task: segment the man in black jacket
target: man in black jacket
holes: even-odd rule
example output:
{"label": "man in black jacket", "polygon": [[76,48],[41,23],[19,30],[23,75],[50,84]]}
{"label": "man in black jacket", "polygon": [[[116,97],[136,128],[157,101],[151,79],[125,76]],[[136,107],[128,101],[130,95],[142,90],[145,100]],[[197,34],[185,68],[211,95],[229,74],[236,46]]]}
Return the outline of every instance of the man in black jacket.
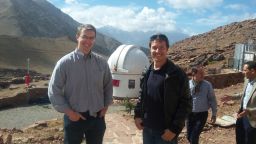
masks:
{"label": "man in black jacket", "polygon": [[191,110],[191,99],[189,90],[188,79],[185,73],[177,66],[167,58],[167,54],[169,46],[169,42],[167,37],[163,34],[157,34],[150,37],[150,41],[149,44],[151,55],[153,62],[146,72],[143,75],[141,82],[141,91],[139,100],[135,108],[135,123],[137,128],[141,130],[143,129],[143,143],[146,144],[177,144],[177,138],[184,126],[186,117]]}

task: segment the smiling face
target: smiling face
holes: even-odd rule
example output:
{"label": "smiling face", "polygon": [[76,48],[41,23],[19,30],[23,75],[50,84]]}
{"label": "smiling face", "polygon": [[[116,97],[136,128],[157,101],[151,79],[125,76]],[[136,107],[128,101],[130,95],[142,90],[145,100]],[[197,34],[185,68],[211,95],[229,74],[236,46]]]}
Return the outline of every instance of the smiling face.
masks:
{"label": "smiling face", "polygon": [[96,34],[93,30],[90,30],[82,29],[79,35],[77,35],[77,38],[76,36],[78,43],[78,49],[85,54],[88,54],[91,50],[95,42]]}
{"label": "smiling face", "polygon": [[167,55],[168,49],[166,42],[162,40],[156,39],[157,40],[153,40],[151,43],[151,45],[150,50],[152,59],[154,63],[164,64],[165,63],[167,59]]}

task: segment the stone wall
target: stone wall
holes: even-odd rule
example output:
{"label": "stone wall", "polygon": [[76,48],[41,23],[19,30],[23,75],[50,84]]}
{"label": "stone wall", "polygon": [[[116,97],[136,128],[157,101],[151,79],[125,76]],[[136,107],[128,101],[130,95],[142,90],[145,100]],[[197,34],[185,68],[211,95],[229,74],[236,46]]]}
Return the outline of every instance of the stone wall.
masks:
{"label": "stone wall", "polygon": [[18,92],[10,93],[10,95],[3,98],[0,97],[0,110],[1,108],[10,107],[14,107],[22,105],[26,105],[30,103],[39,99],[46,98],[48,98],[47,93],[47,87],[38,87],[36,88],[30,88],[29,90],[29,94],[25,89],[23,90]]}
{"label": "stone wall", "polygon": [[236,72],[238,73],[232,73],[218,74],[214,74],[205,76],[205,79],[212,83],[213,87],[219,89],[221,89],[229,86],[234,85],[238,83],[242,83],[244,80],[244,75],[240,72]]}

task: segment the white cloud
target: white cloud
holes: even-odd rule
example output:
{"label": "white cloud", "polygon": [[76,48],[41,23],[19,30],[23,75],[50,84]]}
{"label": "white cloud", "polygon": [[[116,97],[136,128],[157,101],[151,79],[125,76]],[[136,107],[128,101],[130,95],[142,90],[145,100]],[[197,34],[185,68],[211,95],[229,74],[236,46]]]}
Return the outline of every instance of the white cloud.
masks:
{"label": "white cloud", "polygon": [[226,6],[225,7],[225,8],[235,10],[244,10],[248,7],[242,4],[231,4]]}
{"label": "white cloud", "polygon": [[256,18],[256,13],[244,13],[240,15],[224,15],[221,13],[217,13],[215,14],[210,16],[206,18],[203,18],[196,20],[196,23],[200,25],[204,25],[209,26],[216,27],[232,23],[233,22],[237,22],[249,19],[253,19]]}
{"label": "white cloud", "polygon": [[144,7],[140,8],[136,7],[124,7],[102,6],[91,6],[83,5],[85,6],[77,5],[72,5],[62,9],[62,11],[68,14],[76,20],[81,23],[90,23],[98,27],[102,27],[107,25],[119,28],[120,29],[128,31],[133,31],[140,30],[145,32],[153,30],[158,31],[176,31],[176,24],[175,19],[177,14],[168,11],[164,8],[152,9],[153,8]]}
{"label": "white cloud", "polygon": [[182,33],[186,34],[190,36],[196,35],[200,33],[196,32],[195,31],[195,30],[190,27],[186,27],[182,29]]}
{"label": "white cloud", "polygon": [[204,1],[200,0],[159,0],[162,2],[166,2],[172,7],[176,9],[190,9],[194,10],[199,9],[211,9],[211,8],[219,5],[222,4],[223,0],[202,0]]}
{"label": "white cloud", "polygon": [[[246,13],[244,14],[239,17],[238,18],[239,21],[251,19],[255,19],[256,17],[256,13]],[[234,22],[236,18],[237,19],[236,17],[234,20]]]}
{"label": "white cloud", "polygon": [[201,25],[205,25],[214,26],[219,25],[223,23],[226,23],[224,22],[229,20],[227,19],[223,18],[227,16],[222,15],[222,13],[216,13],[214,14],[204,18],[197,19],[196,22],[197,24]]}
{"label": "white cloud", "polygon": [[78,1],[76,0],[65,0],[65,3],[68,4],[78,4]]}

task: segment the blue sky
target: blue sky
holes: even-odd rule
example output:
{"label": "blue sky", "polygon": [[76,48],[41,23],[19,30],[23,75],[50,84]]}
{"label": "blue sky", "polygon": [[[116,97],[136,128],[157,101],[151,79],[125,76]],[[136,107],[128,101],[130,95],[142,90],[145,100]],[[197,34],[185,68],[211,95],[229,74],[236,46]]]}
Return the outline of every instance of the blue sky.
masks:
{"label": "blue sky", "polygon": [[127,31],[145,31],[143,32],[151,31],[172,32],[174,31],[184,33],[190,35],[194,35],[206,32],[223,25],[229,24],[233,22],[238,22],[243,20],[256,18],[256,0],[47,0],[51,3],[69,15],[74,19],[81,23],[90,23],[94,25],[98,28],[105,26],[111,26]]}

